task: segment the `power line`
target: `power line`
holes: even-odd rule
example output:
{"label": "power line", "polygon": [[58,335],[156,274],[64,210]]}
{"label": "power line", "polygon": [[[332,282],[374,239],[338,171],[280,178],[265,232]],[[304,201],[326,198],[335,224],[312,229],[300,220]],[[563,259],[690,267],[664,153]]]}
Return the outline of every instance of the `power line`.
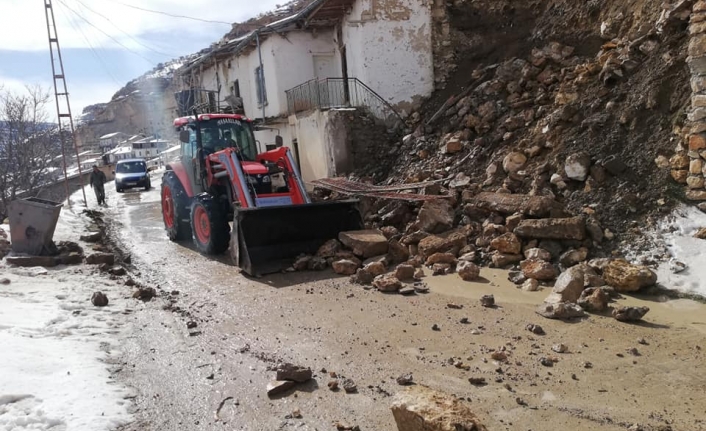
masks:
{"label": "power line", "polygon": [[178,57],[178,55],[170,54],[159,51],[143,43],[131,35],[120,28],[111,20],[101,13],[96,11],[88,6],[80,0],[75,0],[85,8],[109,22],[114,27],[136,43],[140,45],[148,50],[153,52],[159,55],[164,56],[171,59],[171,58]]}
{"label": "power line", "polygon": [[153,60],[149,59],[141,54],[129,48],[123,44],[115,38],[98,27],[70,7],[62,0],[58,0],[61,4],[88,24],[92,27],[96,29],[109,38],[114,42],[128,51],[138,56],[143,59],[151,65],[155,63]]}
{"label": "power line", "polygon": [[174,14],[166,12],[148,9],[124,3],[120,1],[116,0],[109,0],[109,1],[131,8],[143,11],[167,16],[171,17],[191,20],[209,23],[220,24],[232,26],[232,23],[221,21],[204,19],[182,15]]}
{"label": "power line", "polygon": [[116,77],[115,77],[106,63],[101,57],[91,43],[89,39],[80,27],[79,25],[75,24],[73,19],[65,13],[63,9],[59,9],[64,17],[65,17],[73,29],[82,35],[90,50],[94,56],[98,61],[107,74],[113,81],[117,85],[121,87],[123,84],[120,83]]}

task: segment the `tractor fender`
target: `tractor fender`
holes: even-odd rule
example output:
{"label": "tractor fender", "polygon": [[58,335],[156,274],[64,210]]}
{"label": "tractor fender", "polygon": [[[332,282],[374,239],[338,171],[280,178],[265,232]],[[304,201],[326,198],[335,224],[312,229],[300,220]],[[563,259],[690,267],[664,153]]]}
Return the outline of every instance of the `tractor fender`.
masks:
{"label": "tractor fender", "polygon": [[185,168],[181,162],[174,162],[167,165],[166,170],[170,170],[174,172],[182,185],[188,197],[190,198],[194,197],[193,188]]}

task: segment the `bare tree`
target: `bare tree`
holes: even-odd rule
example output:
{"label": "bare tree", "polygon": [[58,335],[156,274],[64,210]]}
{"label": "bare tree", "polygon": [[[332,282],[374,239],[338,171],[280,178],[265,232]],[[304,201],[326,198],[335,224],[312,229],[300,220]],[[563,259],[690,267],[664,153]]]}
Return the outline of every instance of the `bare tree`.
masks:
{"label": "bare tree", "polygon": [[20,195],[33,195],[40,189],[53,181],[52,172],[60,166],[61,142],[56,125],[49,123],[47,108],[50,101],[49,92],[39,87],[28,87],[25,92],[19,94],[0,87],[0,216],[6,217],[9,203]]}

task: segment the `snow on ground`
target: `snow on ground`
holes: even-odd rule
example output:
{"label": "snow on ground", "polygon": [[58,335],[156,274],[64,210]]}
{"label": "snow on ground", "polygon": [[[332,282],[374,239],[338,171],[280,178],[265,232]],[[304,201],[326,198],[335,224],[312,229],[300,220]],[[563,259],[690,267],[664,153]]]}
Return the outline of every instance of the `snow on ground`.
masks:
{"label": "snow on ground", "polygon": [[686,264],[686,270],[676,273],[670,268],[675,265],[665,261],[657,270],[659,283],[665,287],[706,297],[706,241],[692,237],[698,229],[706,227],[706,214],[694,207],[683,206],[678,208],[660,224],[656,237],[666,245],[674,260]]}
{"label": "snow on ground", "polygon": [[[125,311],[128,304],[124,287],[102,278],[87,267],[27,268],[12,268],[3,261],[0,265],[0,278],[8,278],[11,284],[0,284],[0,431],[42,430],[63,431],[100,431],[113,429],[130,421],[129,407],[132,391],[112,381],[107,362],[119,352],[117,342],[124,331]],[[55,240],[76,240],[86,229],[86,222],[76,215],[84,208],[74,205],[73,211],[64,206],[55,235]],[[102,290],[110,299],[109,307],[95,308],[90,301],[91,293]]]}

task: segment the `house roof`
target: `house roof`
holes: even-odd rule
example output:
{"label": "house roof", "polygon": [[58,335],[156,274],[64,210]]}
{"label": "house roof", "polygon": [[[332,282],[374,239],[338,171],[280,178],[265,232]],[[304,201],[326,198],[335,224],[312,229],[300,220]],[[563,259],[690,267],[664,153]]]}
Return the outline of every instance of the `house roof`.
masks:
{"label": "house roof", "polygon": [[124,133],[120,132],[116,132],[108,134],[100,137],[99,140],[109,139],[122,135],[124,135]]}
{"label": "house roof", "polygon": [[190,63],[186,64],[176,72],[184,75],[199,66],[220,57],[236,55],[250,47],[256,42],[257,38],[264,39],[273,34],[279,34],[312,26],[329,26],[341,19],[356,0],[313,0],[298,12],[274,22],[262,26],[244,35],[228,41],[210,50]]}

